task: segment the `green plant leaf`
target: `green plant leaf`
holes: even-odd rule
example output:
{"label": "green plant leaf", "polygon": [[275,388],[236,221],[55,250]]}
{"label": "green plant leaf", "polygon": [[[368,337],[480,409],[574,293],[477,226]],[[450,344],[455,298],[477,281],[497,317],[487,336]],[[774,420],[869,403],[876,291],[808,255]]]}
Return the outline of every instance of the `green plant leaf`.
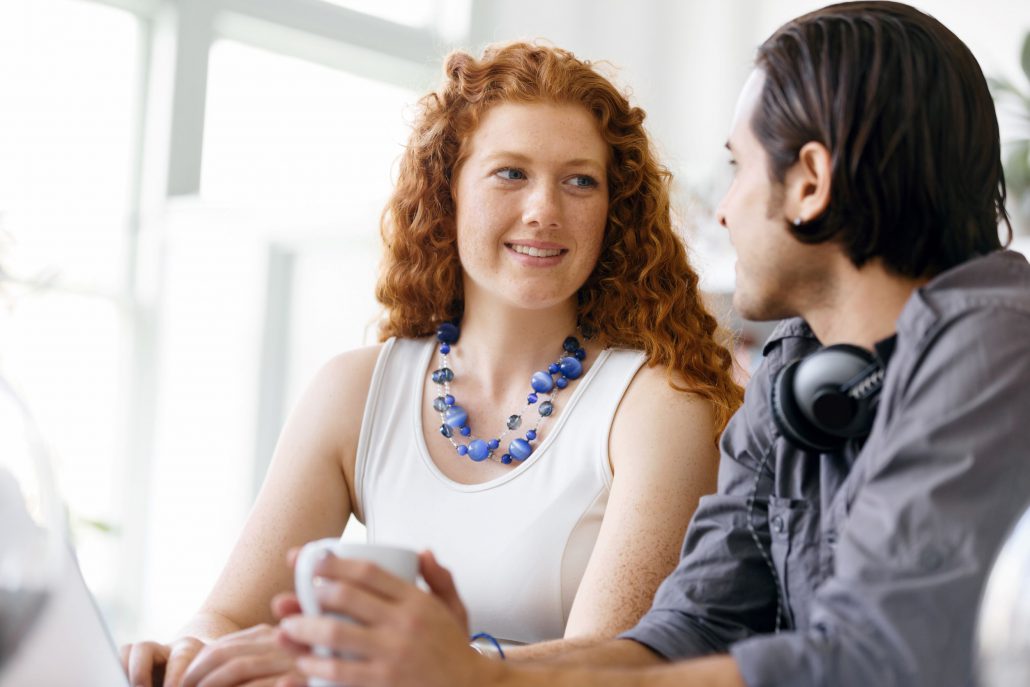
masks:
{"label": "green plant leaf", "polygon": [[1012,89],[1012,85],[1007,79],[988,76],[986,78],[988,85],[993,97],[997,99],[1001,96],[1009,93]]}
{"label": "green plant leaf", "polygon": [[1023,140],[1012,144],[1007,154],[1004,166],[1006,178],[1006,186],[1015,197],[1027,193],[1030,188],[1030,140]]}
{"label": "green plant leaf", "polygon": [[1021,55],[1021,63],[1023,71],[1027,78],[1030,82],[1030,32],[1028,32],[1024,39]]}
{"label": "green plant leaf", "polygon": [[83,527],[95,530],[105,534],[115,534],[119,533],[119,528],[113,524],[109,522],[97,519],[79,517],[76,518],[77,524]]}
{"label": "green plant leaf", "polygon": [[1010,80],[1004,77],[986,77],[992,96],[996,102],[1003,102],[1010,98],[1016,100],[1024,107],[1030,110],[1030,92],[1023,92]]}

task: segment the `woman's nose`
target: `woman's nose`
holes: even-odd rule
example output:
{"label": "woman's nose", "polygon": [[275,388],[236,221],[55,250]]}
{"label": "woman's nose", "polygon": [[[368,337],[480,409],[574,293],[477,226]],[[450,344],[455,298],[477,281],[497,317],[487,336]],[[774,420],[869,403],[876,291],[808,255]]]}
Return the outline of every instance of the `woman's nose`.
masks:
{"label": "woman's nose", "polygon": [[533,186],[527,195],[522,218],[524,223],[531,226],[548,227],[557,227],[561,225],[561,205],[558,190],[549,183],[541,183]]}

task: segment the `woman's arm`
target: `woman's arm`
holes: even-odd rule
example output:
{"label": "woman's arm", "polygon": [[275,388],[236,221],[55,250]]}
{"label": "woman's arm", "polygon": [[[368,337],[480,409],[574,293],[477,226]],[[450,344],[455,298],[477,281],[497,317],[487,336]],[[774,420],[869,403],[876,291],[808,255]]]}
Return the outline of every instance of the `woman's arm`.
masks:
{"label": "woman's arm", "polygon": [[286,562],[287,550],[315,539],[340,536],[352,510],[355,451],[366,398],[379,346],[352,351],[335,357],[320,370],[292,413],[281,434],[265,480],[242,532],[220,576],[198,615],[227,619],[239,629],[265,622],[274,622],[269,605],[273,595],[293,588],[293,574]]}
{"label": "woman's arm", "polygon": [[[166,650],[162,659],[161,646],[146,642],[123,650],[127,669],[134,681],[152,668],[153,664],[168,661],[165,683],[176,685],[190,661],[206,642],[263,623],[274,623],[269,603],[275,594],[293,589],[292,571],[286,561],[287,550],[315,539],[339,536],[352,512],[355,452],[367,393],[380,346],[347,352],[332,359],[319,371],[290,416],[282,432],[263,485],[243,529],[216,584],[199,611],[179,632],[182,637],[195,638],[183,648],[181,660]],[[145,660],[144,654],[154,654],[150,661]],[[150,684],[148,679],[132,684]]]}
{"label": "woman's arm", "polygon": [[715,491],[719,452],[714,440],[715,416],[710,404],[695,395],[671,389],[664,369],[644,367],[637,373],[616,412],[609,439],[609,453],[614,475],[610,497],[599,535],[575,599],[562,640],[514,648],[505,652],[512,659],[544,658],[607,639],[635,625],[651,605],[657,586],[676,567],[685,531],[701,496]]}

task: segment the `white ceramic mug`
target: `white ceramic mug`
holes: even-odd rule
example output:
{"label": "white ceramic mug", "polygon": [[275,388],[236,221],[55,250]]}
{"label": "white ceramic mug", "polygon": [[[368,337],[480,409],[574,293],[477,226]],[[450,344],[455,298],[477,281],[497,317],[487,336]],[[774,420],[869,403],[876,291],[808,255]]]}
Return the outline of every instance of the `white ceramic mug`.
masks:
{"label": "white ceramic mug", "polygon": [[[298,555],[295,567],[295,589],[301,609],[305,615],[321,615],[322,611],[316,593],[314,568],[318,561],[328,552],[340,558],[370,561],[396,576],[409,582],[415,582],[418,572],[418,554],[410,549],[374,544],[346,543],[334,538],[328,538],[310,542],[303,547]],[[335,684],[318,678],[309,678],[309,687],[336,687]],[[317,655],[327,657],[335,655],[329,647],[315,646],[313,650]],[[350,620],[346,615],[332,613],[343,620]]]}

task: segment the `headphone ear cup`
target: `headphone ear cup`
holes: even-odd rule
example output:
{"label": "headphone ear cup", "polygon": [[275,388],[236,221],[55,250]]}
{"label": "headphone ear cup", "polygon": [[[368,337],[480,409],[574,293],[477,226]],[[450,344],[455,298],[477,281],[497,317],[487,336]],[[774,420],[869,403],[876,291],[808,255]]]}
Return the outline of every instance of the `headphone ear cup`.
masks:
{"label": "headphone ear cup", "polygon": [[827,452],[836,450],[843,446],[845,439],[831,435],[821,430],[805,417],[797,401],[794,388],[794,380],[801,362],[800,358],[789,363],[779,370],[773,378],[770,391],[770,407],[774,422],[780,433],[791,443],[800,448],[815,452]]}

